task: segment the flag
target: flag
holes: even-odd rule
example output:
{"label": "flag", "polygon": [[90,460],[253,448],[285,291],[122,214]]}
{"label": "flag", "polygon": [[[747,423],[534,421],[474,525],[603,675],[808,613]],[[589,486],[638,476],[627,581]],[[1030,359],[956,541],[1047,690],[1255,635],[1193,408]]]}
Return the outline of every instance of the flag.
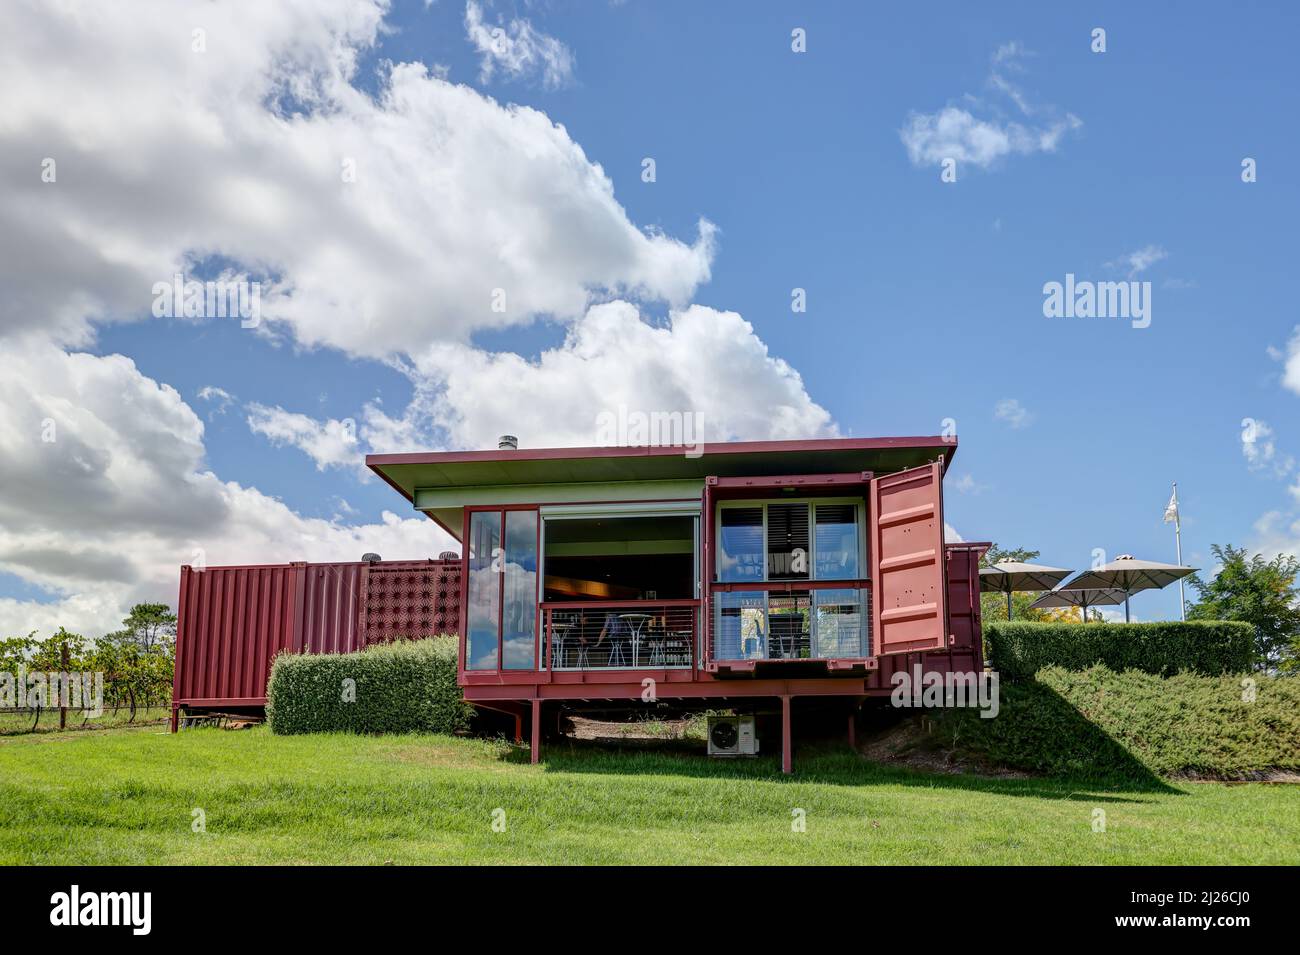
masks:
{"label": "flag", "polygon": [[1175,487],[1172,495],[1164,513],[1163,521],[1167,523],[1171,522],[1178,523],[1180,519],[1178,504]]}

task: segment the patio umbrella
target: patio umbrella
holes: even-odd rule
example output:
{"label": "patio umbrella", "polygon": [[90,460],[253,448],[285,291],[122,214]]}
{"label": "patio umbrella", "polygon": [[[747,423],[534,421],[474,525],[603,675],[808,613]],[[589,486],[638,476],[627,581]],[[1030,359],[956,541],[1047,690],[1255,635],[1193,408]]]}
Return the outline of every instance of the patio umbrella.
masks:
{"label": "patio umbrella", "polygon": [[1012,619],[1012,592],[1051,590],[1070,574],[1071,570],[1020,562],[1000,562],[979,570],[981,592],[1006,593],[1008,620]]}
{"label": "patio umbrella", "polygon": [[1129,623],[1129,597],[1134,593],[1150,589],[1160,589],[1186,576],[1196,572],[1196,568],[1135,559],[1130,555],[1123,555],[1099,568],[1082,573],[1068,583],[1070,590],[1083,589],[1118,589],[1124,593],[1125,619]]}
{"label": "patio umbrella", "polygon": [[1109,588],[1074,589],[1072,583],[1070,589],[1062,588],[1043,595],[1031,605],[1031,609],[1040,609],[1076,606],[1081,608],[1083,621],[1087,623],[1087,612],[1090,607],[1117,605],[1125,601],[1126,595],[1124,590]]}

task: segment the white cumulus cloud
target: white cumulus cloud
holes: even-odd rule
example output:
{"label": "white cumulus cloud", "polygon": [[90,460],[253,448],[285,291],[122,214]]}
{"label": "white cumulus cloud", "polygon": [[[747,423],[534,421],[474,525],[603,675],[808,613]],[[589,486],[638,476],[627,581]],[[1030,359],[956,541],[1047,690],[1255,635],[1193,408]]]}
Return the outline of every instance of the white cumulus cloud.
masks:
{"label": "white cumulus cloud", "polygon": [[1285,388],[1300,396],[1300,326],[1297,326],[1286,347],[1285,354],[1279,353],[1278,357],[1283,361],[1282,383]]}
{"label": "white cumulus cloud", "polygon": [[994,418],[1005,423],[1013,429],[1020,429],[1028,426],[1033,421],[1033,416],[1016,398],[1006,398],[998,401],[994,407]]}
{"label": "white cumulus cloud", "polygon": [[1295,462],[1293,456],[1279,453],[1276,445],[1274,429],[1267,423],[1259,418],[1243,418],[1240,436],[1242,454],[1251,470],[1260,471],[1268,470],[1278,477],[1286,477],[1294,468]]}
{"label": "white cumulus cloud", "polygon": [[290,412],[278,406],[270,407],[254,402],[248,406],[247,422],[251,430],[268,438],[273,444],[294,446],[307,454],[315,463],[318,471],[333,467],[353,467],[365,472],[363,456],[359,449],[355,422],[351,419],[329,419],[322,422],[300,413]]}
{"label": "white cumulus cloud", "polygon": [[205,466],[204,424],[174,389],[145,376],[125,356],[70,353],[50,343],[7,344],[7,371],[0,383],[0,569],[51,594],[52,601],[0,599],[0,635],[63,625],[96,636],[114,627],[134,601],[174,599],[180,564],[199,562],[209,564],[358,559],[368,549],[396,558],[430,557],[453,544],[447,534],[423,517],[385,514],[379,523],[355,526],[298,515],[285,504],[250,487],[221,479]]}
{"label": "white cumulus cloud", "polygon": [[538,77],[545,88],[556,89],[572,84],[576,61],[572,51],[561,41],[536,29],[528,19],[516,17],[507,22],[503,18],[492,24],[485,20],[482,4],[469,0],[466,6],[465,21],[467,36],[481,56],[481,81],[490,82],[498,72],[512,79]]}
{"label": "white cumulus cloud", "polygon": [[617,301],[592,307],[569,331],[564,343],[531,360],[513,353],[489,353],[454,342],[433,346],[412,357],[418,396],[402,417],[390,417],[375,405],[367,409],[362,433],[376,450],[411,446],[418,435],[435,434],[454,447],[494,447],[499,434],[516,434],[528,447],[597,445],[600,414],[618,415],[620,406],[630,413],[700,413],[706,441],[829,436],[837,433],[830,414],[810,398],[797,371],[772,354],[740,315],[696,305],[670,313],[668,326],[656,326],[644,320],[633,304]]}
{"label": "white cumulus cloud", "polygon": [[1168,252],[1158,245],[1150,244],[1125,255],[1116,260],[1106,263],[1107,267],[1127,269],[1127,274],[1130,279],[1135,277],[1145,271],[1158,262],[1168,258]]}
{"label": "white cumulus cloud", "polygon": [[[431,520],[388,513],[372,524],[306,517],[254,487],[216,475],[206,462],[203,421],[170,385],[143,374],[128,357],[85,352],[102,323],[149,320],[154,284],[210,267],[262,282],[261,327],[227,334],[288,336],[299,347],[327,347],[405,369],[416,391],[409,408],[358,408],[356,437],[341,419],[320,421],[244,394],[253,430],[330,468],[372,450],[483,446],[512,429],[532,443],[590,443],[597,411],[623,402],[633,409],[701,410],[712,438],[834,434],[831,416],[810,398],[796,372],[767,349],[740,315],[689,305],[712,266],[716,229],[701,217],[696,235],[681,239],[635,225],[615,198],[611,181],[564,129],[538,110],[505,105],[421,62],[385,65],[373,93],[358,86],[358,64],[375,49],[389,5],[383,0],[281,0],[275,3],[136,0],[129,18],[111,3],[71,0],[0,4],[0,72],[0,341],[7,368],[0,382],[0,569],[49,594],[50,600],[0,599],[0,632],[15,633],[62,624],[95,635],[116,626],[134,600],[172,599],[179,565],[353,559],[369,549],[393,558],[433,556],[451,543]],[[564,344],[532,360],[472,347],[473,334],[529,323],[542,315],[569,327]],[[197,395],[213,414],[236,399],[214,383]],[[672,316],[666,327],[641,318],[639,307],[667,302]]]}
{"label": "white cumulus cloud", "polygon": [[[899,133],[911,162],[916,166],[936,165],[950,159],[963,164],[986,170],[1005,157],[1056,151],[1065,136],[1084,125],[1079,117],[1050,106],[1035,106],[1021,87],[1007,75],[1026,72],[1022,60],[1031,54],[1017,40],[1000,45],[991,58],[992,66],[986,85],[997,94],[992,102],[970,95],[964,97],[965,106],[949,105],[931,112],[912,111]],[[1007,119],[1002,108],[1002,101],[1009,102],[1024,119]]]}
{"label": "white cumulus cloud", "polygon": [[[716,230],[704,220],[694,240],[684,241],[635,226],[615,199],[609,178],[560,127],[535,109],[504,105],[417,62],[391,65],[373,97],[354,86],[357,59],[376,43],[386,4],[375,0],[292,0],[215,4],[194,0],[138,0],[126,18],[114,5],[83,0],[61,4],[0,4],[0,35],[24,40],[7,46],[3,62],[5,107],[0,129],[0,234],[9,238],[0,257],[0,323],[77,344],[89,342],[95,321],[148,317],[154,284],[217,258],[262,283],[260,333],[285,327],[304,345],[327,345],[373,357],[529,321],[537,313],[572,320],[595,298],[623,294],[683,305],[709,276]],[[42,157],[53,160],[55,181],[42,181]],[[203,52],[194,51],[193,30],[203,29]]]}

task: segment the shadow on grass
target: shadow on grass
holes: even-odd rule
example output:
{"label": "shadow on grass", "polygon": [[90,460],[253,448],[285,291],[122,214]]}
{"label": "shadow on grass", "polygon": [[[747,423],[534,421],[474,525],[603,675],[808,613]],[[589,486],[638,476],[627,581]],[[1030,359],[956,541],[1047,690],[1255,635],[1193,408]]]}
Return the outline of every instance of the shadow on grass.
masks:
{"label": "shadow on grass", "polygon": [[1036,680],[1004,686],[999,716],[984,721],[974,710],[946,710],[939,714],[937,736],[952,749],[973,752],[1002,765],[1023,769],[1050,777],[1135,792],[1182,794],[1149,768],[1130,750],[1053,688]]}
{"label": "shadow on grass", "polygon": [[[897,785],[988,793],[999,795],[1105,803],[1145,802],[1139,795],[1179,792],[1163,784],[1152,788],[1132,779],[1027,778],[1007,778],[966,774],[930,772],[872,762],[842,744],[807,744],[796,748],[794,776],[781,774],[779,757],[772,755],[734,759],[708,758],[703,747],[678,740],[628,746],[628,741],[565,740],[543,746],[541,768],[548,773],[683,777],[697,779],[744,780],[791,785],[810,783],[843,786]],[[527,748],[517,748],[502,757],[509,762],[527,764],[529,757]]]}
{"label": "shadow on grass", "polygon": [[[693,778],[748,779],[787,783],[811,782],[843,786],[900,785],[984,792],[1003,795],[1096,802],[1135,802],[1142,795],[1182,795],[1182,791],[1165,782],[1111,736],[1051,688],[1033,682],[1012,687],[997,718],[983,721],[974,710],[946,710],[939,714],[940,735],[954,752],[976,752],[1000,764],[1021,767],[1040,774],[1028,778],[928,770],[869,760],[842,743],[796,743],[794,776],[783,775],[776,754],[740,759],[709,758],[703,741],[642,739],[560,740],[543,746],[543,766],[549,772],[684,776]],[[526,749],[508,758],[528,760]]]}

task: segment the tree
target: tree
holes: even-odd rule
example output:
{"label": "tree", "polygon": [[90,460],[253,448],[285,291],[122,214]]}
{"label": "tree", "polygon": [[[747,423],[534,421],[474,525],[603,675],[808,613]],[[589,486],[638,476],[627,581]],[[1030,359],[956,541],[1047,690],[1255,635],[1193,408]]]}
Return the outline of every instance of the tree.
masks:
{"label": "tree", "polygon": [[[79,634],[71,633],[61,626],[57,632],[36,644],[27,664],[28,669],[33,671],[58,672],[66,670],[70,672],[82,670],[87,648],[85,638]],[[65,644],[69,652],[69,659],[65,667],[62,652]]]}
{"label": "tree", "polygon": [[176,626],[177,618],[166,604],[138,604],[133,606],[121,630],[106,635],[97,642],[93,668],[104,671],[108,695],[115,704],[129,702],[133,705],[156,705],[169,700],[174,670]]}
{"label": "tree", "polygon": [[19,667],[29,668],[29,661],[41,642],[32,630],[26,637],[13,637],[0,639],[0,673],[7,673],[16,674]]}
{"label": "tree", "polygon": [[1262,669],[1300,672],[1300,590],[1297,586],[1300,564],[1294,556],[1279,554],[1268,562],[1258,553],[1248,557],[1245,548],[1213,545],[1212,550],[1220,566],[1213,579],[1206,581],[1197,574],[1187,579],[1200,598],[1187,609],[1188,620],[1218,619],[1249,622],[1255,629],[1257,658]]}
{"label": "tree", "polygon": [[175,643],[177,618],[166,604],[141,603],[133,606],[128,617],[123,622],[123,629],[106,635],[101,640],[127,647],[133,647],[144,653],[156,652],[166,652],[168,643]]}
{"label": "tree", "polygon": [[981,567],[990,567],[996,563],[1009,562],[1031,562],[1040,556],[1040,551],[1021,548],[1003,549],[993,544],[981,559]]}

